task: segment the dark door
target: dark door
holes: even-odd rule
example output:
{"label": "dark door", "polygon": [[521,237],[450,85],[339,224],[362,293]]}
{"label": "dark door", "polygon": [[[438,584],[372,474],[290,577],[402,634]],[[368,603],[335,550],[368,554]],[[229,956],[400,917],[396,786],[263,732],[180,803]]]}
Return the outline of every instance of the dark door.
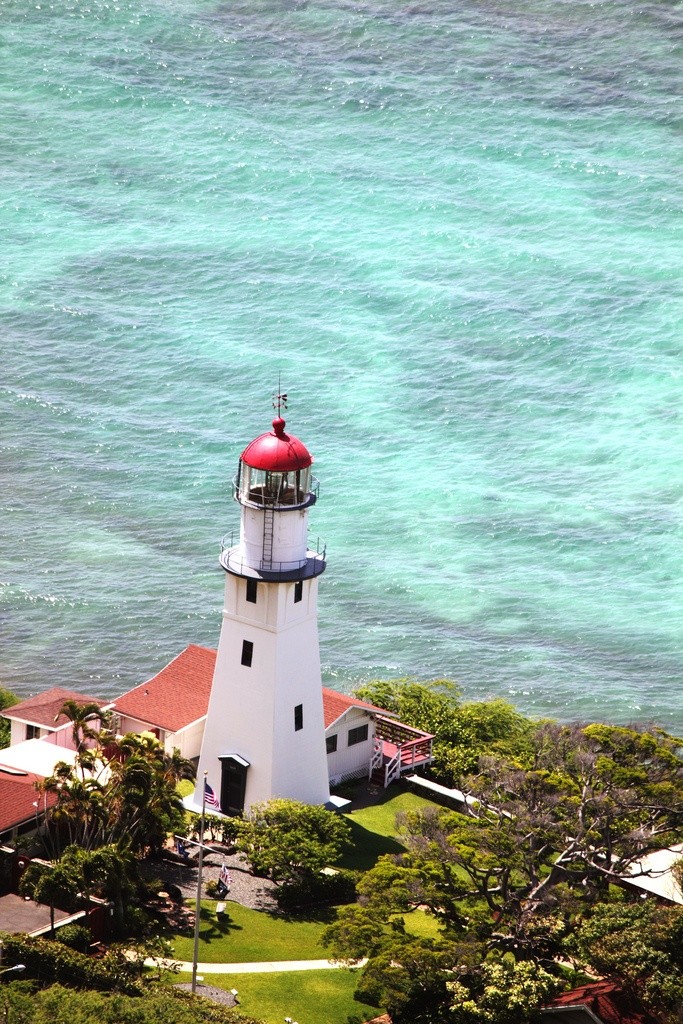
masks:
{"label": "dark door", "polygon": [[226,814],[241,814],[244,808],[246,778],[249,765],[243,759],[232,756],[227,756],[220,759],[222,769],[220,803],[222,812]]}

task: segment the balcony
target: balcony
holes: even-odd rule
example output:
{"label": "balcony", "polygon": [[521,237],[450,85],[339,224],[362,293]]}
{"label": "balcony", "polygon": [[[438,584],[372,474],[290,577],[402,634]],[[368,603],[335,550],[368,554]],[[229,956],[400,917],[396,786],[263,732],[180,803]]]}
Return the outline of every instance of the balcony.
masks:
{"label": "balcony", "polygon": [[433,758],[432,751],[433,736],[398,722],[391,718],[378,715],[376,719],[375,744],[369,772],[369,776],[386,788],[392,782],[400,778],[402,774],[430,764]]}
{"label": "balcony", "polygon": [[262,561],[257,568],[244,560],[239,542],[241,537],[238,529],[224,536],[221,541],[221,552],[218,560],[224,569],[234,575],[278,582],[307,579],[320,575],[326,568],[326,546],[318,536],[314,545],[306,550],[306,558],[293,561],[280,561],[276,560]]}

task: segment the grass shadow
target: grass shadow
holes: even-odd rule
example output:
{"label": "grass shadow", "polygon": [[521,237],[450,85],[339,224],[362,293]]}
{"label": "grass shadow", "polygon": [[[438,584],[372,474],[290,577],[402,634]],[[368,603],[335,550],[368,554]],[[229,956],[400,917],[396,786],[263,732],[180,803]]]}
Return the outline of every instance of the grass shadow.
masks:
{"label": "grass shadow", "polygon": [[200,920],[199,935],[201,940],[209,944],[213,941],[219,941],[235,932],[242,932],[243,926],[235,923],[229,913],[225,913],[219,916],[203,907],[200,914]]}
{"label": "grass shadow", "polygon": [[346,818],[351,830],[351,840],[353,847],[344,854],[337,863],[337,867],[360,871],[366,871],[373,867],[380,856],[387,854],[400,854],[406,852],[406,848],[393,837],[382,835],[367,829],[351,818]]}
{"label": "grass shadow", "polygon": [[336,914],[336,908],[332,906],[322,904],[318,905],[304,906],[299,908],[270,912],[271,916],[289,923],[306,923],[329,924],[335,920]]}

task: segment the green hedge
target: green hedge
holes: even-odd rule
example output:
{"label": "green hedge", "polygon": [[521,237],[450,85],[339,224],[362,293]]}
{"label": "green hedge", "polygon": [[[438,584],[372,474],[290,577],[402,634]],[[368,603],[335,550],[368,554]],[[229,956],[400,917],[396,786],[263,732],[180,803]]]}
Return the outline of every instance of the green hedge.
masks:
{"label": "green hedge", "polygon": [[104,991],[118,991],[133,995],[140,993],[142,989],[138,966],[126,960],[124,956],[111,951],[100,959],[94,959],[59,942],[17,935],[4,934],[0,936],[3,947],[3,961],[8,965],[23,963],[26,967],[26,977],[35,979],[45,986],[57,982],[67,986]]}

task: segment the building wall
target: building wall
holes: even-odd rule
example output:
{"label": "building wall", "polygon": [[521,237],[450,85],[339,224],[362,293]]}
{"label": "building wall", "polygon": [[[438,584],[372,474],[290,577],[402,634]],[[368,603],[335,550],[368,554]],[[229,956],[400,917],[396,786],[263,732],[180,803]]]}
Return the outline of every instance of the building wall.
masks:
{"label": "building wall", "polygon": [[166,748],[166,737],[175,735],[153,726],[149,723],[119,714],[117,732],[120,736],[129,733],[134,733],[139,734],[143,732],[150,732],[154,734]]}
{"label": "building wall", "polygon": [[22,721],[11,720],[11,736],[10,745],[13,746],[28,739],[35,738],[45,738],[51,730],[44,728],[39,728],[37,731],[27,732],[28,724]]}
{"label": "building wall", "polygon": [[183,757],[190,759],[199,757],[205,721],[205,717],[177,732],[168,731],[124,715],[118,715],[117,733],[123,735],[129,732],[133,733],[152,732],[162,743],[167,754],[172,754],[174,749],[178,749]]}
{"label": "building wall", "polygon": [[[41,730],[40,737],[53,744],[64,749],[75,750],[73,739],[71,724],[55,730]],[[94,745],[89,742],[88,746]]]}
{"label": "building wall", "polygon": [[164,746],[166,753],[171,754],[176,747],[185,759],[194,759],[199,757],[200,753],[206,717],[175,733],[167,733]]}
{"label": "building wall", "polygon": [[[55,728],[47,727],[36,727],[28,723],[17,720],[10,720],[11,729],[10,746],[24,742],[28,739],[41,739],[65,749],[72,750],[76,749],[73,738],[72,723],[68,722]],[[99,729],[100,723],[97,719],[87,723],[94,729]],[[87,747],[93,747],[95,742],[90,740],[85,742]]]}
{"label": "building wall", "polygon": [[[336,735],[337,739],[337,751],[327,754],[328,772],[331,783],[354,777],[359,777],[361,773],[368,772],[373,750],[375,731],[374,719],[362,709],[352,708],[326,730],[326,740]],[[368,738],[364,741],[349,745],[349,731],[368,725]]]}

